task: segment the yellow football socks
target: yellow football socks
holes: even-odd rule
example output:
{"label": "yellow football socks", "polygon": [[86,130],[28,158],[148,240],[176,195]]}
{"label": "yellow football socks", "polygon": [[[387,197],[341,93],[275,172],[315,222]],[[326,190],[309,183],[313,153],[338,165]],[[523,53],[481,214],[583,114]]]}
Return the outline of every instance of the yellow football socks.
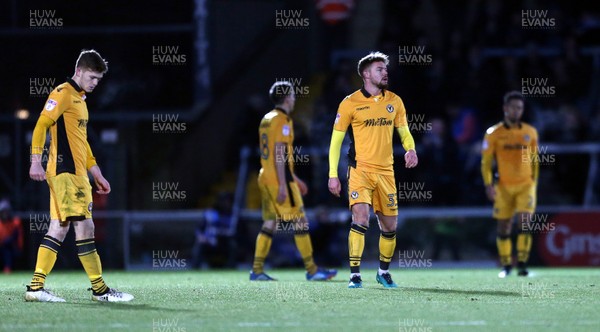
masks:
{"label": "yellow football socks", "polygon": [[532,245],[532,236],[531,234],[523,233],[519,233],[517,237],[517,241],[516,245],[518,257],[518,262],[525,263],[528,261]]}
{"label": "yellow football socks", "polygon": [[303,260],[306,269],[309,274],[315,274],[318,268],[314,261],[313,256],[313,250],[310,237],[307,232],[301,232],[294,235],[294,240]]}
{"label": "yellow football socks", "polygon": [[393,256],[396,245],[396,231],[390,232],[381,232],[379,241],[380,261],[380,269],[386,271],[384,270],[389,270],[389,266]]}
{"label": "yellow football socks", "polygon": [[76,241],[76,245],[78,250],[78,256],[92,285],[92,289],[95,294],[103,294],[108,290],[108,286],[105,283],[102,277],[102,268],[100,258],[95,247],[95,240],[92,238]]}
{"label": "yellow football socks", "polygon": [[512,254],[512,243],[510,235],[498,235],[496,241],[501,265],[504,266],[511,265],[512,263],[511,252]]}
{"label": "yellow football socks", "polygon": [[256,240],[256,244],[253,265],[252,269],[254,273],[259,274],[264,272],[264,263],[270,249],[272,241],[272,232],[263,228],[259,233]]}
{"label": "yellow football socks", "polygon": [[351,273],[360,273],[360,268],[361,258],[364,250],[365,242],[365,234],[367,230],[367,227],[353,223],[352,223],[349,235],[348,245],[349,249],[349,258]]}
{"label": "yellow football socks", "polygon": [[30,288],[33,290],[38,290],[44,287],[46,277],[51,271],[57,259],[57,254],[62,242],[48,235],[45,235],[41,242],[38,252],[35,271],[30,284]]}

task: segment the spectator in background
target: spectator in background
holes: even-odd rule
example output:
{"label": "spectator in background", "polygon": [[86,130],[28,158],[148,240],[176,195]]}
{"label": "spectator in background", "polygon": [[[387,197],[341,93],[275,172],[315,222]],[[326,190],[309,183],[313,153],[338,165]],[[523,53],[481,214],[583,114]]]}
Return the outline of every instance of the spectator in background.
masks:
{"label": "spectator in background", "polygon": [[1,258],[3,261],[3,273],[10,273],[14,267],[14,260],[21,255],[23,248],[23,232],[20,218],[12,215],[10,203],[8,199],[2,199],[0,202],[0,251],[2,254]]}
{"label": "spectator in background", "polygon": [[433,118],[431,121],[431,128],[423,137],[422,142],[421,157],[426,168],[424,171],[430,183],[433,192],[432,199],[433,204],[438,205],[451,205],[455,203],[458,196],[456,192],[458,184],[457,153],[458,147],[447,130],[445,122],[440,118]]}
{"label": "spectator in background", "polygon": [[478,137],[478,122],[474,109],[462,106],[457,101],[450,101],[447,106],[447,113],[451,122],[451,131],[452,137],[457,144],[462,147],[468,146],[476,141]]}
{"label": "spectator in background", "polygon": [[200,268],[205,261],[211,268],[215,267],[220,268],[226,267],[231,268],[235,266],[235,246],[233,224],[233,205],[234,195],[229,192],[222,192],[218,194],[215,205],[212,209],[208,209],[203,222],[198,225],[195,231],[195,242],[192,251],[192,268]]}
{"label": "spectator in background", "polygon": [[561,129],[562,129],[557,139],[560,143],[574,143],[581,142],[585,140],[586,132],[586,127],[581,114],[579,110],[575,106],[571,105],[562,105],[558,110],[560,115],[562,119],[561,124],[562,124]]}

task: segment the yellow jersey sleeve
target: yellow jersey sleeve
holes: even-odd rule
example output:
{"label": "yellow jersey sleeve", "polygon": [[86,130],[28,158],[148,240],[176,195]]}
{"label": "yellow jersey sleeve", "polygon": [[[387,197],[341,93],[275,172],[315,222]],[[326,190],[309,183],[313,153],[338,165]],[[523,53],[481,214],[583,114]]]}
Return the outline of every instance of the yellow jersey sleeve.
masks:
{"label": "yellow jersey sleeve", "polygon": [[407,125],[402,126],[396,128],[400,136],[403,147],[406,150],[404,151],[415,150],[415,142],[413,137]]}
{"label": "yellow jersey sleeve", "polygon": [[347,96],[340,104],[334,122],[334,130],[340,131],[342,132],[346,132],[348,127],[352,124],[352,110],[351,103]]}
{"label": "yellow jersey sleeve", "polygon": [[277,143],[286,143],[286,144],[290,143],[290,139],[293,133],[292,123],[291,122],[287,123],[282,116],[277,116],[272,119],[272,127],[271,125],[269,136],[271,136],[274,144]]}
{"label": "yellow jersey sleeve", "polygon": [[51,119],[56,122],[61,115],[65,112],[71,102],[69,93],[66,88],[57,88],[50,94],[42,111],[41,114]]}
{"label": "yellow jersey sleeve", "polygon": [[405,107],[401,98],[399,96],[398,98],[397,105],[396,110],[397,108],[396,116],[394,120],[394,127],[399,128],[399,127],[408,126],[407,118],[406,113]]}
{"label": "yellow jersey sleeve", "polygon": [[54,123],[54,121],[48,117],[43,114],[41,114],[39,118],[33,131],[32,137],[31,150],[31,154],[42,154],[45,145],[47,129],[51,127]]}
{"label": "yellow jersey sleeve", "polygon": [[97,165],[96,160],[92,152],[89,142],[86,142],[87,148],[86,168],[88,170],[94,166]]}
{"label": "yellow jersey sleeve", "polygon": [[345,132],[339,131],[334,129],[332,133],[329,152],[329,177],[334,178],[338,177],[338,169],[340,156],[340,152],[343,141],[345,136]]}
{"label": "yellow jersey sleeve", "polygon": [[532,155],[529,160],[532,160],[532,175],[533,181],[537,184],[539,176],[539,157],[538,138],[538,134],[536,129],[532,127],[532,133],[530,143],[530,151],[532,151]]}
{"label": "yellow jersey sleeve", "polygon": [[482,154],[481,169],[484,185],[491,185],[493,180],[492,168],[495,151],[495,145],[493,140],[494,136],[490,131],[484,137],[482,144],[482,148],[481,152]]}

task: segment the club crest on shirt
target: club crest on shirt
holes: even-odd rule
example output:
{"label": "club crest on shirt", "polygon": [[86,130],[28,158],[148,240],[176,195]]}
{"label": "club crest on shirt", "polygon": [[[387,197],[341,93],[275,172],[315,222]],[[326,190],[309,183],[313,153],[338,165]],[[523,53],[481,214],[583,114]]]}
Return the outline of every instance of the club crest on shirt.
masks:
{"label": "club crest on shirt", "polygon": [[289,136],[290,134],[290,129],[289,125],[283,125],[282,130],[282,134],[285,136]]}
{"label": "club crest on shirt", "polygon": [[390,113],[394,112],[394,108],[392,104],[388,104],[386,107],[387,111]]}
{"label": "club crest on shirt", "polygon": [[57,103],[58,102],[52,99],[48,99],[48,100],[45,106],[45,110],[50,111],[51,111],[56,107]]}
{"label": "club crest on shirt", "polygon": [[529,142],[530,140],[530,136],[527,134],[525,134],[524,137],[525,142]]}
{"label": "club crest on shirt", "polygon": [[359,195],[357,191],[353,191],[351,194],[351,198],[353,199],[357,199]]}

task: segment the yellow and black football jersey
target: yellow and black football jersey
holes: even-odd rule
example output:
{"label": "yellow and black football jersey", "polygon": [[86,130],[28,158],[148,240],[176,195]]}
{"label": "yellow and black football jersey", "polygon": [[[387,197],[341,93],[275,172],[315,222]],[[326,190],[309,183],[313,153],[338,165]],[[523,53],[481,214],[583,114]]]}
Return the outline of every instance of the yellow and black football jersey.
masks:
{"label": "yellow and black football jersey", "polygon": [[71,78],[66,82],[60,85],[51,92],[40,115],[50,118],[54,123],[50,128],[51,137],[50,148],[46,173],[48,177],[57,175],[65,172],[87,177],[87,171],[90,160],[93,156],[89,147],[87,140],[88,111],[85,100],[85,91],[78,86]]}
{"label": "yellow and black football jersey", "polygon": [[407,126],[406,111],[402,99],[391,91],[382,90],[380,95],[372,96],[363,88],[346,97],[340,104],[334,125],[334,130],[345,132],[348,130],[351,141],[350,149],[348,153],[350,165],[360,168],[366,171],[387,175],[393,175],[393,141],[394,129],[403,126]]}
{"label": "yellow and black football jersey", "polygon": [[260,172],[260,181],[266,185],[278,185],[277,172],[275,162],[277,153],[275,143],[285,143],[285,150],[283,154],[286,165],[286,181],[293,181],[292,177],[294,164],[293,151],[293,144],[294,136],[292,120],[285,111],[279,108],[275,108],[264,116],[259,127],[259,133],[261,157],[261,164],[262,168]]}
{"label": "yellow and black football jersey", "polygon": [[482,154],[484,158],[491,156],[496,160],[498,171],[500,185],[515,185],[531,183],[535,181],[537,174],[534,174],[538,146],[538,134],[536,129],[532,126],[523,122],[519,123],[517,127],[510,127],[506,122],[501,122],[487,129],[482,146]]}

